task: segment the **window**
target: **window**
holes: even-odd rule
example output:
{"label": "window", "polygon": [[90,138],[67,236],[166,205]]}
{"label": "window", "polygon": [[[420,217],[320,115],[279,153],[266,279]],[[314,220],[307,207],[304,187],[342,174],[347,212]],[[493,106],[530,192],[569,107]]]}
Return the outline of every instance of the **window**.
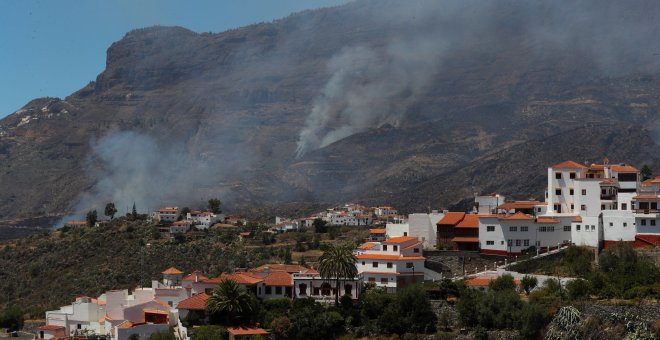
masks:
{"label": "window", "polygon": [[576,177],[576,173],[574,172],[570,172],[569,175],[570,179],[575,179]]}
{"label": "window", "polygon": [[562,177],[562,176],[561,172],[556,172],[555,174],[555,178],[557,179],[561,179]]}
{"label": "window", "polygon": [[529,240],[527,239],[525,240],[523,240],[523,246],[527,247],[528,245],[529,247]]}
{"label": "window", "polygon": [[393,268],[393,264],[390,262],[387,263],[387,268]]}
{"label": "window", "polygon": [[603,204],[601,204],[601,210],[605,210],[605,205]]}
{"label": "window", "polygon": [[362,261],[362,265],[364,266],[365,265],[365,261]]}
{"label": "window", "polygon": [[570,207],[571,211],[575,210],[574,209],[574,204],[571,204]]}
{"label": "window", "polygon": [[411,262],[407,262],[406,264],[406,268],[414,268],[414,264]]}
{"label": "window", "polygon": [[501,241],[501,245],[504,245],[504,241]]}
{"label": "window", "polygon": [[81,329],[82,325],[81,324],[77,324],[77,329]]}
{"label": "window", "polygon": [[587,195],[587,190],[586,189],[582,189],[581,192],[582,195]]}
{"label": "window", "polygon": [[512,246],[512,240],[507,240],[507,244],[508,246]]}
{"label": "window", "polygon": [[374,283],[375,283],[376,279],[375,281],[375,277],[369,277],[368,280],[369,282]]}
{"label": "window", "polygon": [[521,246],[521,242],[522,240],[517,239],[515,242],[515,244],[517,247]]}
{"label": "window", "polygon": [[621,207],[622,205],[622,210],[627,210],[627,204],[626,203],[622,203]]}
{"label": "window", "polygon": [[266,286],[265,289],[265,293],[268,294],[272,294],[272,287],[270,286]]}
{"label": "window", "polygon": [[561,211],[561,205],[559,204],[554,204],[554,211],[560,213]]}
{"label": "window", "polygon": [[646,226],[646,220],[645,219],[641,219],[641,224],[642,226]]}
{"label": "window", "polygon": [[528,230],[528,226],[521,226],[520,229],[521,232],[527,232]]}
{"label": "window", "polygon": [[387,245],[383,245],[383,251],[387,251]]}
{"label": "window", "polygon": [[510,232],[517,232],[517,226],[510,226],[509,229]]}
{"label": "window", "polygon": [[571,188],[570,187],[569,192],[570,195],[574,195],[574,190],[575,189]]}
{"label": "window", "polygon": [[494,241],[486,241],[486,244],[489,245],[494,245]]}
{"label": "window", "polygon": [[591,225],[591,230],[594,231],[595,229],[595,225]]}
{"label": "window", "polygon": [[565,226],[563,226],[563,230],[566,232],[570,232],[571,230],[571,226],[569,225]]}
{"label": "window", "polygon": [[393,245],[393,251],[398,251],[398,246],[397,245]]}
{"label": "window", "polygon": [[307,295],[307,285],[303,283],[299,285],[299,295]]}
{"label": "window", "polygon": [[173,306],[173,302],[171,301],[167,301],[167,303],[171,308]]}
{"label": "window", "polygon": [[404,231],[403,236],[408,236],[408,234],[409,233],[405,232]]}
{"label": "window", "polygon": [[609,222],[609,226],[612,227],[613,226],[613,222]]}
{"label": "window", "polygon": [[495,226],[487,226],[487,232],[494,232],[495,230]]}
{"label": "window", "polygon": [[378,266],[378,262],[373,262],[372,265],[373,268],[377,268]]}
{"label": "window", "polygon": [[419,248],[414,248],[413,251],[415,253],[419,253]]}
{"label": "window", "polygon": [[581,229],[581,225],[576,225],[576,231],[580,231]]}
{"label": "window", "polygon": [[651,226],[655,226],[656,224],[656,220],[652,219],[651,218],[650,223]]}
{"label": "window", "polygon": [[559,196],[561,195],[561,189],[556,189],[555,192],[556,195]]}
{"label": "window", "polygon": [[581,209],[582,211],[586,211],[587,210],[586,205],[581,205]]}
{"label": "window", "polygon": [[538,227],[538,232],[546,232],[547,228],[546,226],[542,226]]}
{"label": "window", "polygon": [[625,222],[623,222],[623,227],[627,227],[627,223]]}
{"label": "window", "polygon": [[277,286],[275,289],[275,293],[278,295],[281,295],[282,293],[282,288],[281,286]]}
{"label": "window", "polygon": [[386,278],[381,278],[380,283],[382,284],[386,284],[388,283],[388,279]]}
{"label": "window", "polygon": [[345,288],[345,294],[348,295],[352,295],[352,285],[350,284],[346,284],[344,288]]}
{"label": "window", "polygon": [[541,212],[541,208],[539,208],[541,207],[537,208],[537,212]]}

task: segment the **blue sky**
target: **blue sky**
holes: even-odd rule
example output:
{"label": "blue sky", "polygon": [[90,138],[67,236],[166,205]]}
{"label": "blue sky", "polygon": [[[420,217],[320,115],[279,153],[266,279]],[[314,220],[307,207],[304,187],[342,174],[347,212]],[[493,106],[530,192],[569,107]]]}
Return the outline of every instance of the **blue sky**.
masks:
{"label": "blue sky", "polygon": [[131,29],[155,25],[182,26],[197,32],[221,32],[228,29],[264,21],[270,21],[306,9],[332,6],[347,2],[346,0],[167,0],[0,0],[0,118],[12,113],[34,98],[47,96],[64,97],[81,88],[96,77],[104,69],[106,49]]}

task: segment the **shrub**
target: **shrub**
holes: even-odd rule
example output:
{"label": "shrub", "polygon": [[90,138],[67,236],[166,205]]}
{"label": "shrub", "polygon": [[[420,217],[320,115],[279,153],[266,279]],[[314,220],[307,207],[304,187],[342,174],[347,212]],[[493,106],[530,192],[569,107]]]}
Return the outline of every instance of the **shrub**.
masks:
{"label": "shrub", "polygon": [[589,294],[590,286],[587,280],[579,279],[569,281],[566,285],[566,288],[569,300],[574,300],[579,299],[585,297]]}
{"label": "shrub", "polygon": [[527,295],[529,295],[530,291],[534,289],[537,285],[538,281],[536,277],[534,276],[526,275],[521,279],[521,284]]}
{"label": "shrub", "polygon": [[202,326],[194,328],[194,332],[191,338],[193,340],[207,340],[222,339],[226,339],[228,334],[225,328],[221,326],[213,325],[209,325],[207,326]]}

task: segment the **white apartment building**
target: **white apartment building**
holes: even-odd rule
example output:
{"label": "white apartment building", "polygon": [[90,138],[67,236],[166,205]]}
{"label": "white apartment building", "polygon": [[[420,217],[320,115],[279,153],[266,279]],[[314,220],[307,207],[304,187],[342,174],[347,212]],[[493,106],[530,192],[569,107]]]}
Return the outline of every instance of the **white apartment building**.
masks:
{"label": "white apartment building", "polygon": [[485,211],[490,209],[481,209],[479,235],[481,252],[496,255],[517,254],[531,246],[543,249],[550,249],[566,243],[596,247],[607,247],[619,241],[632,242],[637,246],[659,244],[660,229],[652,228],[658,225],[657,207],[659,200],[660,179],[646,181],[641,185],[639,179],[639,170],[627,164],[610,164],[606,158],[602,164],[592,164],[588,166],[572,161],[566,161],[549,167],[545,202],[530,202],[525,210],[524,202],[505,203],[489,214]]}
{"label": "white apartment building", "polygon": [[166,207],[160,209],[152,214],[152,218],[153,220],[159,222],[157,221],[173,222],[177,220],[179,215],[179,208],[177,207]]}
{"label": "white apartment building", "polygon": [[188,213],[187,212],[186,220],[191,221],[193,226],[197,229],[204,230],[202,229],[207,229],[214,224],[221,221],[224,221],[226,215],[222,214],[215,214],[211,212],[205,211],[193,211]]}
{"label": "white apartment building", "polygon": [[424,248],[435,248],[437,241],[437,230],[436,225],[445,215],[445,213],[436,211],[432,211],[431,213],[416,213],[408,215],[408,219],[407,223],[386,223],[386,233],[388,237],[410,236],[418,238],[421,241]]}
{"label": "white apartment building", "polygon": [[416,282],[423,282],[424,278],[424,264],[425,258],[422,254],[422,243],[417,237],[405,236],[394,237],[382,242],[369,242],[360,246],[356,252],[358,276],[364,283],[373,284],[390,292],[394,292],[397,288],[401,288]]}

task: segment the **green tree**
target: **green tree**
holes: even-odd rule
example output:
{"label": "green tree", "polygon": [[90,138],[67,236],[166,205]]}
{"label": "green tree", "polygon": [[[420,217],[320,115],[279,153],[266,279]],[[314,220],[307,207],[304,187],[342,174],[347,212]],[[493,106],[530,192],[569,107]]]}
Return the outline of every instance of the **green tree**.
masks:
{"label": "green tree", "polygon": [[521,280],[521,284],[527,295],[529,295],[530,291],[534,289],[537,286],[538,282],[537,278],[535,276],[525,275]]}
{"label": "green tree", "polygon": [[566,287],[568,298],[572,300],[579,299],[585,297],[589,294],[589,283],[587,280],[579,279],[569,281],[566,285]]}
{"label": "green tree", "polygon": [[331,279],[335,279],[336,283],[335,306],[339,305],[340,280],[343,278],[354,279],[357,275],[356,259],[353,253],[353,249],[347,245],[334,245],[324,252],[319,259],[319,263],[318,270],[322,277],[327,280]]}
{"label": "green tree", "polygon": [[208,208],[212,213],[217,214],[221,213],[220,206],[221,208],[221,202],[220,200],[216,198],[213,198],[208,200]]}
{"label": "green tree", "polygon": [[106,204],[104,214],[112,220],[117,212],[117,210],[114,203],[111,202]]}
{"label": "green tree", "polygon": [[321,219],[321,218],[317,218],[313,221],[313,225],[315,233],[323,233],[327,232],[327,222]]}
{"label": "green tree", "polygon": [[279,316],[281,317],[274,318],[271,322],[271,326],[273,334],[276,339],[285,339],[289,338],[290,334],[291,334],[292,326],[291,322],[289,318],[285,316]]}
{"label": "green tree", "polygon": [[653,172],[652,168],[648,165],[644,164],[646,165],[643,165],[640,171],[641,177],[642,175],[642,180],[647,180],[653,177]]}
{"label": "green tree", "polygon": [[138,213],[137,211],[135,201],[132,208],[131,217],[133,220],[137,220],[138,218]]}
{"label": "green tree", "polygon": [[149,338],[151,340],[176,340],[176,339],[173,333],[169,331],[159,331],[161,332],[152,333]]}
{"label": "green tree", "polygon": [[254,304],[252,297],[243,286],[241,286],[233,280],[224,280],[214,289],[212,294],[207,301],[206,306],[207,311],[211,314],[219,317],[222,321],[223,325],[241,326],[246,324],[249,319],[249,313],[253,310]]}
{"label": "green tree", "polygon": [[204,326],[194,327],[194,332],[191,338],[193,340],[208,340],[225,339],[227,336],[227,331],[224,327],[216,325],[208,325]]}
{"label": "green tree", "polygon": [[91,227],[95,226],[96,223],[98,218],[97,215],[97,211],[95,210],[90,210],[86,215],[86,221],[88,226]]}
{"label": "green tree", "polygon": [[291,264],[292,262],[292,257],[291,250],[290,248],[286,248],[284,252],[284,263],[287,264]]}
{"label": "green tree", "polygon": [[504,274],[500,276],[495,280],[490,282],[489,286],[489,290],[496,291],[515,290],[516,287],[513,276],[509,274]]}
{"label": "green tree", "polygon": [[24,318],[23,313],[20,308],[16,307],[10,307],[3,311],[5,312],[0,313],[0,328],[6,328],[12,331],[18,330],[22,329],[24,322]]}

